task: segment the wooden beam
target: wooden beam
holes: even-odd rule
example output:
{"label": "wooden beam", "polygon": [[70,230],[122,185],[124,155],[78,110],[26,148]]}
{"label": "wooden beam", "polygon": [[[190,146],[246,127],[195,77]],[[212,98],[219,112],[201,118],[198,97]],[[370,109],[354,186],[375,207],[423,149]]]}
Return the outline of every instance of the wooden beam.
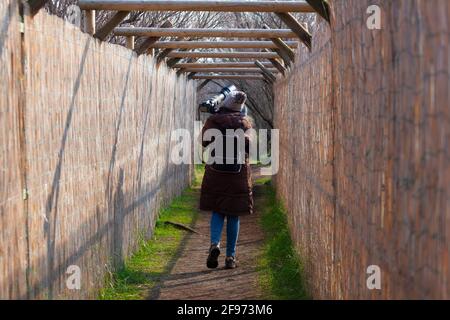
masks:
{"label": "wooden beam", "polygon": [[127,11],[119,11],[115,13],[115,14],[112,18],[105,23],[102,27],[98,29],[94,35],[94,37],[95,37],[103,41],[105,40],[108,35],[112,32],[114,28],[118,25],[128,16],[129,12]]}
{"label": "wooden beam", "polygon": [[239,38],[294,38],[298,35],[290,29],[273,29],[269,30],[261,29],[214,29],[192,28],[139,28],[119,27],[114,30],[114,34],[117,36],[131,36],[164,37],[216,37]]}
{"label": "wooden beam", "polygon": [[[173,66],[175,68],[195,68],[199,69],[206,68],[251,68],[255,66],[253,62],[230,62],[208,63],[195,63],[189,62],[187,63],[179,63]],[[270,67],[272,65],[269,61],[269,63],[262,62],[266,67]]]}
{"label": "wooden beam", "polygon": [[329,23],[331,23],[331,17],[330,19],[331,13],[330,15],[331,10],[328,1],[324,0],[306,0],[307,3],[321,16]]}
{"label": "wooden beam", "polygon": [[277,49],[283,53],[285,55],[293,62],[295,61],[295,53],[282,39],[278,38],[272,38],[273,43],[277,46]]}
{"label": "wooden beam", "polygon": [[260,61],[255,61],[255,65],[261,70],[266,77],[267,78],[271,81],[274,82],[276,81],[276,76],[271,73]]}
{"label": "wooden beam", "polygon": [[[183,69],[179,70],[184,73],[189,72],[201,72],[222,73],[260,73],[262,72],[260,68],[187,68]],[[276,69],[267,69],[271,72],[275,73],[279,71]]]}
{"label": "wooden beam", "polygon": [[[190,64],[196,64],[196,63],[198,59],[199,58],[189,58],[188,60],[187,58],[187,63]],[[184,73],[181,70],[180,68],[177,72],[177,74],[178,76]]]}
{"label": "wooden beam", "polygon": [[265,80],[264,76],[260,75],[210,75],[196,74],[198,75],[194,75],[190,78],[195,80],[198,79],[210,79],[239,80]]}
{"label": "wooden beam", "polygon": [[[276,13],[277,16],[293,31],[302,42],[306,45],[309,50],[311,50],[312,35],[295,19],[295,17],[288,13]],[[269,37],[272,38],[276,38],[274,37]],[[275,37],[278,38],[282,38],[280,37]]]}
{"label": "wooden beam", "polygon": [[135,11],[199,11],[222,12],[314,12],[312,7],[306,1],[243,1],[229,0],[215,1],[193,0],[165,0],[99,0],[79,0],[78,4],[82,10],[102,10]]}
{"label": "wooden beam", "polygon": [[[160,52],[157,58],[158,63],[159,63],[168,56],[168,54],[175,50],[174,48],[166,48],[161,52]],[[187,49],[181,48],[183,49],[179,49],[179,51],[187,51]],[[171,61],[171,65],[172,63],[173,65],[177,63],[177,61]],[[174,58],[170,59],[169,58],[168,62],[173,59],[181,59],[183,58]],[[173,42],[179,42],[179,40],[175,41]],[[154,49],[153,47],[152,49]]]}
{"label": "wooden beam", "polygon": [[229,58],[250,59],[263,59],[278,58],[278,53],[262,52],[191,52],[173,51],[166,56],[174,58],[190,58],[194,57],[199,58]]}
{"label": "wooden beam", "polygon": [[286,76],[287,70],[277,59],[269,59],[270,63],[284,75],[282,76]]}
{"label": "wooden beam", "polygon": [[47,0],[28,0],[28,3],[30,11],[30,15],[33,16],[38,13],[41,8],[49,1]]}
{"label": "wooden beam", "polygon": [[[165,41],[163,42],[157,42],[151,46],[154,48],[165,48],[180,49],[215,48],[219,48],[223,49],[228,48],[243,48],[250,49],[277,48],[277,45],[270,41]],[[285,44],[292,48],[298,48],[298,41],[286,41]]]}
{"label": "wooden beam", "polygon": [[278,55],[284,61],[284,65],[288,67],[292,66],[291,65],[291,61],[288,55],[287,55],[282,51],[278,49],[270,49],[270,50]]}
{"label": "wooden beam", "polygon": [[[145,53],[154,43],[158,41],[160,37],[151,36],[144,40],[136,50],[137,54],[140,55]],[[162,29],[167,28],[171,28],[172,26],[171,22],[168,20],[167,20],[159,27]],[[126,36],[135,36],[137,35],[129,34]],[[139,29],[137,28],[127,28],[131,30],[135,29]]]}
{"label": "wooden beam", "polygon": [[[278,38],[271,38],[271,40],[275,46],[276,51],[284,61],[288,64],[295,61],[295,53],[282,39]],[[263,28],[267,30],[271,28],[267,25],[264,25]]]}

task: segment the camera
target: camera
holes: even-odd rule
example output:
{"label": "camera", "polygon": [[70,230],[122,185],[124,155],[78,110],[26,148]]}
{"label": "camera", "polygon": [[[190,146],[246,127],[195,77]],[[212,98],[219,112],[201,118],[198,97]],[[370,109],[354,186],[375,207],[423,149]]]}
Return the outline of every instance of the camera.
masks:
{"label": "camera", "polygon": [[199,104],[199,111],[201,112],[213,114],[218,113],[220,109],[220,105],[230,93],[237,90],[237,88],[233,85],[229,85],[231,86],[225,87],[221,90],[219,94]]}

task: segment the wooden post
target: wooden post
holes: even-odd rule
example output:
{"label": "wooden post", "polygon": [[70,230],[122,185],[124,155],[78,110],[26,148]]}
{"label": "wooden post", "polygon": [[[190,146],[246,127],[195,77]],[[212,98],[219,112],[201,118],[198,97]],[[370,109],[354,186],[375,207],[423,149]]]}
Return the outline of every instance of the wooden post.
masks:
{"label": "wooden post", "polygon": [[[279,48],[276,44],[271,41],[165,41],[163,42],[157,42],[151,46],[154,48],[160,48],[167,49],[165,48],[178,49],[198,49],[203,48],[207,49],[218,48],[222,49],[231,48],[259,49],[270,48]],[[285,44],[292,50],[291,48],[298,48],[298,41],[286,41]]]}
{"label": "wooden post", "polygon": [[114,30],[114,34],[117,36],[130,36],[128,35],[151,37],[177,37],[181,38],[192,37],[214,37],[237,38],[264,38],[268,39],[273,38],[294,38],[298,35],[290,29],[272,29],[268,30],[262,29],[215,29],[193,28],[137,28],[119,27]]}
{"label": "wooden post", "polygon": [[295,18],[295,17],[288,13],[276,13],[277,16],[293,31],[302,42],[306,45],[309,50],[311,50],[312,42],[312,36]]}
{"label": "wooden post", "polygon": [[265,80],[264,76],[260,75],[205,75],[201,74],[199,75],[194,75],[190,78],[194,80],[197,79],[214,79],[233,80]]}
{"label": "wooden post", "polygon": [[96,26],[95,25],[95,19],[96,17],[95,10],[88,10],[86,11],[85,12],[85,32],[86,32],[91,35],[94,35]]}
{"label": "wooden post", "polygon": [[[179,63],[175,65],[174,64],[174,68],[195,68],[199,69],[206,68],[250,68],[255,67],[254,62],[229,62],[207,63],[198,63],[189,62],[185,63]],[[269,62],[263,62],[262,64],[267,67],[269,67],[273,65]]]}
{"label": "wooden post", "polygon": [[[152,45],[159,40],[160,37],[148,37],[148,38],[144,40],[141,44],[136,50],[137,54],[140,55],[146,52],[151,46]],[[163,29],[165,28],[169,28],[172,27],[171,21],[167,20],[159,27]],[[130,30],[137,29],[139,28],[128,28]],[[133,36],[133,34],[129,34],[125,36]]]}
{"label": "wooden post", "polygon": [[131,50],[134,50],[135,48],[135,37],[133,36],[127,36],[126,39],[126,47]]}
{"label": "wooden post", "polygon": [[111,33],[114,28],[118,25],[128,16],[129,12],[127,11],[117,11],[115,15],[100,28],[95,32],[94,37],[95,37],[103,41],[105,40],[107,36]]}
{"label": "wooden post", "polygon": [[189,58],[193,57],[200,58],[231,58],[252,59],[264,59],[277,58],[279,54],[268,52],[186,52],[176,51],[168,54],[167,57],[178,58]]}
{"label": "wooden post", "polygon": [[158,1],[150,0],[79,0],[79,7],[85,10],[102,10],[135,11],[201,11],[224,12],[314,12],[313,8],[307,3],[303,1],[252,1],[232,0],[212,1],[190,0],[156,0]]}
{"label": "wooden post", "polygon": [[276,76],[271,73],[260,61],[255,61],[255,64],[263,73],[270,81],[275,82],[276,80]]}
{"label": "wooden post", "polygon": [[130,36],[126,37],[126,47],[131,50],[134,50],[135,48],[135,37],[133,36]]}

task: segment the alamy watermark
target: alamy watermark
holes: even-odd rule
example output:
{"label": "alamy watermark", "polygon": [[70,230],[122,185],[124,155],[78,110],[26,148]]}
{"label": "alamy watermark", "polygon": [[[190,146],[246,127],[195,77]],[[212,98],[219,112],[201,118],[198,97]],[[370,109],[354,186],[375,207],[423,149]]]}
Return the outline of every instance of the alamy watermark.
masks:
{"label": "alamy watermark", "polygon": [[372,5],[367,8],[366,12],[369,16],[366,21],[366,25],[369,30],[380,30],[381,28],[381,8],[377,5]]}
{"label": "alamy watermark", "polygon": [[369,275],[366,281],[366,285],[369,290],[381,290],[381,268],[377,265],[371,265],[367,267],[366,273]]}
{"label": "alamy watermark", "polygon": [[66,285],[67,289],[72,290],[80,290],[81,288],[81,269],[79,266],[75,265],[70,265],[67,269],[65,273],[69,275],[66,280]]}

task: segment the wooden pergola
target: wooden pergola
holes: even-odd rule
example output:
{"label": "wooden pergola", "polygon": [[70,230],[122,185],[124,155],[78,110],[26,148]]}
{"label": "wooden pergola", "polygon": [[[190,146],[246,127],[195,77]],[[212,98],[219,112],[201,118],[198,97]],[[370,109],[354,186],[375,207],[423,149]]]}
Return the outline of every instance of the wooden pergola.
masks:
{"label": "wooden pergola", "polygon": [[[188,73],[190,79],[230,79],[263,80],[273,84],[277,79],[277,74],[286,75],[295,59],[295,51],[300,45],[299,41],[311,50],[312,35],[291,13],[317,13],[330,23],[330,9],[327,0],[283,1],[256,1],[234,0],[209,1],[201,0],[79,0],[78,5],[85,13],[85,31],[104,41],[109,34],[126,37],[126,44],[129,49],[135,50],[138,55],[160,50],[156,58],[159,63],[166,60],[169,67],[177,69],[179,74]],[[166,21],[157,28],[117,27],[132,11],[202,11],[225,12],[270,12],[276,14],[286,25],[287,29],[271,29],[267,26],[261,29],[220,29],[174,28],[170,21]],[[95,24],[95,12],[99,10],[116,11],[110,20],[97,28]],[[34,14],[44,5],[47,0],[28,0],[31,13]],[[196,61],[201,58],[233,59],[235,62],[205,63]],[[251,49],[254,51],[204,51],[204,49]],[[201,41],[200,38],[233,38],[233,40]],[[135,47],[136,37],[146,38]],[[160,41],[164,37],[176,38],[176,41]],[[188,41],[193,37],[196,41]]]}

